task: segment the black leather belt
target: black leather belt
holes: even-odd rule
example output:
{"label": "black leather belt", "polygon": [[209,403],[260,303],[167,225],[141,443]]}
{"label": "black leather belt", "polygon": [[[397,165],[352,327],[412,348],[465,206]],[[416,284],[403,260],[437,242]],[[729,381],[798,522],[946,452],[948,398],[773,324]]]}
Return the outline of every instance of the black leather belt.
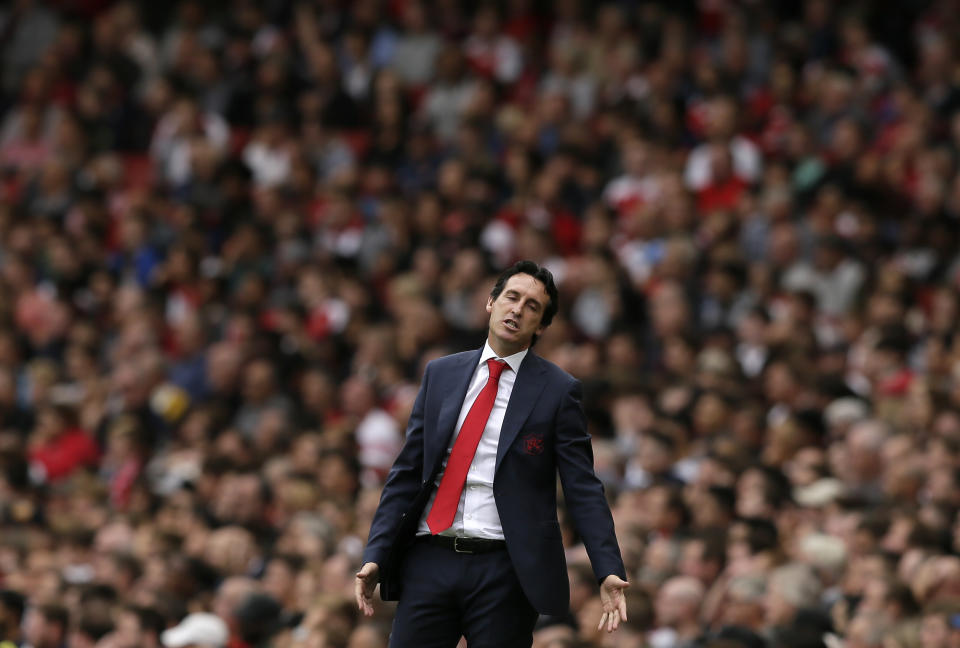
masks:
{"label": "black leather belt", "polygon": [[478,554],[504,550],[506,549],[506,540],[455,537],[451,536],[437,535],[425,535],[418,536],[417,540],[452,550],[458,553],[471,554]]}

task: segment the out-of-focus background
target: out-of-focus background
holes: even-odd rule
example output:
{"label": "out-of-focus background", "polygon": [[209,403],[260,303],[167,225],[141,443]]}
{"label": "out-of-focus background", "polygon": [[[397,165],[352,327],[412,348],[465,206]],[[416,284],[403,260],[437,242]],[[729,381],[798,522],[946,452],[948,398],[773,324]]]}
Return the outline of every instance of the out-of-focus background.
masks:
{"label": "out-of-focus background", "polygon": [[960,7],[956,1],[702,0],[674,1],[238,0],[10,0],[0,7],[0,639],[37,648],[132,648],[199,644],[291,648],[383,648],[393,608],[382,604],[372,621],[357,617],[352,580],[384,477],[397,451],[424,364],[439,355],[482,345],[485,298],[498,271],[523,257],[551,268],[561,288],[561,311],[535,350],[582,380],[598,473],[607,488],[630,578],[629,623],[611,638],[594,631],[599,615],[596,583],[561,508],[572,588],[570,618],[540,620],[536,648],[749,647],[949,648],[960,644],[960,339],[957,335],[960,279]]}

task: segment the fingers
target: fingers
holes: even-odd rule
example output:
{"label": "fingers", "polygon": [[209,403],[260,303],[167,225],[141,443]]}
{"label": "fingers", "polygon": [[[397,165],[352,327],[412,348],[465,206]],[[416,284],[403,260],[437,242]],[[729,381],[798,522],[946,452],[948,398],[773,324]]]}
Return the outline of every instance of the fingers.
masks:
{"label": "fingers", "polygon": [[371,563],[367,563],[356,573],[355,588],[355,596],[359,610],[366,616],[372,616],[374,611],[371,602],[371,600],[376,583],[373,579],[373,573],[376,569]]}
{"label": "fingers", "polygon": [[364,583],[363,578],[359,572],[356,576],[355,585],[355,597],[359,611],[366,613],[366,608],[368,605],[364,591]]}
{"label": "fingers", "polygon": [[625,598],[621,590],[619,589],[614,591],[610,598],[604,602],[604,607],[612,608],[604,611],[597,627],[598,632],[604,630],[604,625],[607,632],[611,633],[617,630],[621,622],[627,622],[626,603]]}
{"label": "fingers", "polygon": [[600,618],[600,622],[597,627],[597,631],[602,631],[606,628],[606,632],[611,633],[618,628],[621,620],[620,616],[616,610],[612,611],[605,611]]}
{"label": "fingers", "polygon": [[355,584],[355,597],[357,604],[359,610],[365,613],[365,609],[366,603],[363,593],[363,587],[362,580],[358,574]]}
{"label": "fingers", "polygon": [[359,585],[356,590],[356,598],[359,610],[366,616],[372,616],[374,611],[371,603],[371,599],[364,594],[361,587]]}

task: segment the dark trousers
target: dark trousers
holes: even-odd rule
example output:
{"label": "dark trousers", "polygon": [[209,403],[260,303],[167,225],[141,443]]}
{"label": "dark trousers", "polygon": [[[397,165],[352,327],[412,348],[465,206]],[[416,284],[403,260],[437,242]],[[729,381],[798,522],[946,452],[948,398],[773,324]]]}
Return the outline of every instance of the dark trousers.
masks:
{"label": "dark trousers", "polygon": [[463,554],[417,540],[412,546],[405,557],[402,577],[403,589],[396,612],[390,639],[390,648],[455,648],[461,636],[467,637],[468,648],[529,648],[532,643],[532,631],[538,615],[521,589],[508,554],[505,550],[481,554]]}

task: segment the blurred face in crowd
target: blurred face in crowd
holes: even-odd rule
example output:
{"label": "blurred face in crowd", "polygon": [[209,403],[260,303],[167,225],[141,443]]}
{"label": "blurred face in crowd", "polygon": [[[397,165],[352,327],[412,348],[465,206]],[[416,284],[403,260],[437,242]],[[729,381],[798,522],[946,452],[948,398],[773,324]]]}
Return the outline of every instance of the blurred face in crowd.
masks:
{"label": "blurred face in crowd", "polygon": [[36,426],[34,431],[34,435],[37,441],[45,442],[53,440],[63,432],[64,427],[64,423],[61,417],[55,409],[51,408],[44,408],[39,412]]}
{"label": "blurred face in crowd", "polygon": [[305,407],[314,413],[322,413],[331,406],[334,400],[335,391],[332,380],[326,375],[319,371],[308,371],[303,377],[300,386],[300,397]]}
{"label": "blurred face in crowd", "polygon": [[238,576],[246,574],[257,555],[257,548],[253,535],[243,528],[236,526],[219,528],[209,535],[204,548],[204,559],[210,564],[222,572],[234,576]]}
{"label": "blurred face in crowd", "polygon": [[655,607],[657,626],[676,627],[685,624],[696,618],[703,593],[702,587],[695,579],[688,577],[676,577],[666,582],[659,591],[655,600]]}
{"label": "blurred face in crowd", "polygon": [[24,620],[24,637],[27,643],[37,648],[59,648],[65,634],[65,629],[61,625],[46,617],[40,609],[32,608],[26,612]]}
{"label": "blurred face in crowd", "polygon": [[681,524],[681,513],[676,509],[672,494],[669,488],[664,486],[656,486],[647,490],[644,502],[648,512],[650,526],[651,530],[659,530],[667,532],[675,530]]}
{"label": "blurred face in crowd", "polygon": [[727,509],[718,499],[714,493],[707,491],[696,496],[690,507],[693,526],[697,528],[721,528],[730,522],[730,513]]}
{"label": "blurred face in crowd", "polygon": [[922,648],[948,648],[951,631],[945,613],[932,613],[923,616],[920,629],[920,644]]}
{"label": "blurred face in crowd", "polygon": [[386,639],[381,631],[373,626],[359,626],[351,634],[347,648],[386,648]]}
{"label": "blurred face in crowd", "polygon": [[215,515],[221,520],[244,524],[256,522],[263,515],[264,500],[262,490],[262,483],[260,477],[255,473],[230,474],[223,479],[213,507]]}
{"label": "blurred face in crowd", "polygon": [[659,335],[664,336],[681,331],[689,322],[688,306],[681,286],[674,282],[669,282],[660,285],[655,291],[651,300],[651,313],[654,329]]}
{"label": "blurred face in crowd", "polygon": [[720,624],[733,625],[751,628],[761,627],[764,614],[762,595],[756,596],[749,592],[747,587],[735,580],[726,593],[723,607],[720,614]]}
{"label": "blurred face in crowd", "polygon": [[213,599],[211,611],[225,621],[232,630],[236,628],[236,618],[233,612],[247,596],[258,589],[258,583],[252,579],[241,576],[232,576],[224,580],[219,587]]}
{"label": "blurred face in crowd", "polygon": [[686,542],[683,547],[680,559],[679,570],[682,575],[694,577],[706,585],[712,583],[719,571],[720,563],[710,559],[706,555],[706,545],[704,541],[699,539],[694,539]]}
{"label": "blurred face in crowd", "polygon": [[878,627],[883,620],[880,616],[872,614],[857,614],[850,622],[847,628],[846,633],[847,640],[846,645],[849,648],[878,648],[881,644],[881,635]]}
{"label": "blurred face in crowd", "polygon": [[290,564],[283,560],[279,559],[273,559],[267,565],[263,578],[263,586],[265,591],[279,601],[285,604],[288,602],[293,591],[296,575],[293,571]]}
{"label": "blurred face in crowd", "polygon": [[139,648],[142,644],[143,634],[141,629],[139,620],[133,612],[124,609],[117,617],[114,638],[115,644],[117,648]]}
{"label": "blurred face in crowd", "polygon": [[274,375],[273,370],[269,363],[265,361],[256,361],[249,366],[245,372],[244,389],[244,395],[247,400],[255,403],[259,403],[265,400],[272,394],[274,386]]}
{"label": "blurred face in crowd", "polygon": [[362,416],[376,406],[376,398],[373,390],[373,386],[365,379],[360,377],[353,377],[344,383],[340,393],[342,407],[349,413],[358,416]]}
{"label": "blurred face in crowd", "polygon": [[767,626],[780,626],[789,624],[792,620],[796,612],[795,609],[784,596],[780,587],[770,584],[767,595],[764,601],[764,621]]}
{"label": "blurred face in crowd", "polygon": [[331,454],[321,459],[320,466],[320,485],[328,495],[347,498],[352,495],[357,485],[357,476],[348,464],[346,458],[337,454]]}
{"label": "blurred face in crowd", "polygon": [[798,450],[784,466],[785,473],[794,486],[806,486],[817,480],[826,470],[826,457],[824,452],[820,447],[808,446]]}
{"label": "blurred face in crowd", "polygon": [[214,391],[220,393],[225,393],[231,390],[237,382],[242,359],[240,353],[233,345],[226,343],[217,343],[207,351],[207,379]]}

